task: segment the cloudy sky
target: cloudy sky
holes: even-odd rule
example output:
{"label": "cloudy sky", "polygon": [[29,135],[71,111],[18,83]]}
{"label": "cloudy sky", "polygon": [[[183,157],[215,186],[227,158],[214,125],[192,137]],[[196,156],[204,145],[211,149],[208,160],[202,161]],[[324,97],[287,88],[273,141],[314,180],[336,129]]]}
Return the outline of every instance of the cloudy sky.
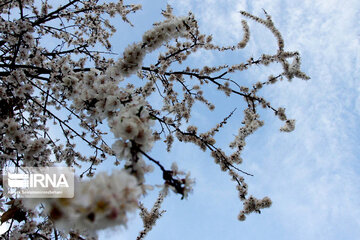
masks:
{"label": "cloudy sky", "polygon": [[[175,160],[182,169],[190,170],[196,181],[194,191],[186,201],[173,194],[166,198],[162,207],[167,211],[147,237],[148,240],[169,239],[173,240],[212,239],[230,240],[235,239],[318,240],[357,239],[360,235],[360,147],[360,46],[360,2],[356,0],[210,0],[170,0],[176,15],[185,15],[191,10],[199,22],[201,32],[213,34],[215,42],[226,45],[237,43],[242,38],[240,10],[245,10],[255,15],[263,16],[263,8],[268,12],[285,39],[285,50],[298,50],[302,57],[302,69],[311,77],[310,81],[295,80],[290,83],[284,81],[260,92],[277,107],[286,107],[288,116],[297,120],[297,126],[294,132],[288,134],[279,132],[280,122],[269,112],[261,112],[266,125],[248,139],[242,169],[252,173],[254,177],[246,177],[250,193],[258,197],[269,196],[273,202],[272,207],[259,214],[251,214],[244,223],[237,221],[237,216],[242,207],[237,195],[234,182],[230,181],[228,175],[221,172],[209,156],[190,144],[176,144],[171,154],[165,154],[160,145],[151,153],[169,164]],[[190,63],[203,63],[211,65],[227,63],[239,63],[250,56],[256,58],[263,53],[274,53],[276,46],[272,35],[263,27],[249,20],[251,35],[249,45],[244,51],[226,55],[203,53],[196,54]],[[151,27],[152,23],[161,20],[160,10],[166,8],[166,1],[154,1],[138,0],[125,2],[143,4],[143,10],[131,16],[134,28],[120,24],[113,42],[115,52],[121,53],[127,45],[140,39],[143,32]],[[193,121],[206,129],[218,122],[237,106],[236,100],[223,98],[216,99],[218,109],[211,115],[200,108],[193,115]],[[140,218],[134,214],[130,219],[127,229],[115,228],[100,233],[100,239],[135,239],[142,226]],[[236,133],[242,118],[241,111],[237,111],[217,140],[224,148]],[[242,77],[255,82],[266,79],[269,73],[277,73],[278,68],[274,66],[268,68],[255,68]],[[149,207],[156,195],[150,194],[145,203]],[[161,182],[156,173],[150,180]]]}
{"label": "cloudy sky", "polygon": [[[360,44],[360,3],[355,0],[328,0],[324,1],[296,0],[257,0],[253,1],[237,0],[175,0],[170,2],[177,15],[183,15],[190,11],[194,13],[200,24],[200,29],[204,32],[213,34],[216,42],[224,44],[233,44],[240,40],[242,35],[240,9],[262,17],[263,8],[270,14],[285,40],[286,50],[298,50],[302,54],[303,69],[312,79],[306,82],[296,79],[290,83],[284,81],[262,92],[276,106],[285,106],[289,116],[296,119],[297,125],[295,132],[288,134],[278,132],[281,123],[270,112],[263,112],[265,126],[249,138],[242,168],[254,174],[254,177],[247,177],[249,192],[259,197],[270,196],[274,205],[260,214],[253,214],[244,222],[237,222],[236,217],[242,205],[237,197],[234,183],[230,181],[227,175],[220,172],[207,154],[190,145],[177,145],[172,154],[163,157],[171,160],[176,160],[182,168],[191,170],[192,174],[196,179],[196,185],[193,193],[188,200],[181,200],[173,194],[165,200],[164,207],[167,211],[147,237],[148,240],[159,239],[323,239],[355,239],[360,236],[360,164],[359,157],[360,83]],[[210,64],[221,64],[225,61],[236,62],[246,56],[257,56],[264,52],[270,53],[275,50],[275,43],[271,35],[263,27],[249,21],[251,34],[250,44],[246,50],[232,55],[228,58],[207,53],[196,55],[197,60]],[[159,3],[140,1],[144,9],[132,18],[136,27],[148,29],[151,22],[160,20],[159,11],[165,8],[166,3]],[[141,228],[141,220],[133,215],[127,229],[114,229],[100,234],[102,239],[134,239]],[[233,137],[241,120],[240,112],[224,131],[220,140],[226,143]],[[255,81],[263,79],[277,67],[271,69],[257,68],[249,72],[246,77]],[[208,126],[211,118],[200,112],[194,114],[194,118],[204,126]],[[226,110],[230,100],[219,99],[218,103]],[[129,29],[133,37],[140,33]]]}
{"label": "cloudy sky", "polygon": [[[244,161],[241,167],[255,176],[246,178],[250,193],[260,198],[266,196],[271,197],[273,204],[271,208],[249,216],[245,222],[237,222],[237,216],[242,207],[237,195],[234,182],[230,181],[228,175],[221,172],[209,156],[190,144],[176,144],[171,154],[165,154],[160,145],[154,148],[152,155],[167,162],[168,167],[175,160],[182,169],[190,170],[196,181],[194,191],[186,201],[173,194],[166,198],[162,207],[167,211],[147,237],[148,240],[219,239],[225,240],[240,239],[313,240],[357,239],[360,235],[360,150],[359,146],[360,138],[360,48],[360,4],[358,0],[221,0],[170,0],[176,15],[186,15],[190,10],[195,14],[202,32],[213,35],[215,42],[226,45],[235,44],[242,38],[240,10],[245,10],[255,15],[263,16],[263,8],[268,12],[285,39],[285,50],[298,50],[302,55],[303,70],[311,77],[310,81],[295,80],[290,83],[284,81],[260,92],[276,107],[286,107],[288,116],[297,120],[297,127],[293,133],[279,133],[280,122],[269,111],[261,112],[266,125],[249,138],[243,155]],[[251,37],[248,47],[243,51],[226,55],[200,52],[188,64],[202,63],[210,65],[229,63],[239,63],[250,56],[257,58],[263,53],[274,53],[276,47],[274,39],[268,30],[249,20]],[[121,53],[126,46],[140,39],[143,32],[151,27],[152,23],[161,20],[160,10],[166,8],[166,1],[152,1],[138,0],[125,2],[143,4],[143,10],[131,16],[134,28],[120,24],[113,42],[115,52]],[[193,121],[204,129],[211,128],[238,105],[235,98],[215,98],[217,106],[215,113],[210,114],[199,107],[193,114]],[[114,228],[100,233],[100,239],[135,239],[142,226],[140,218],[134,214],[130,219],[127,229]],[[237,132],[243,116],[239,109],[216,140],[224,148]],[[256,67],[241,77],[254,82],[266,79],[269,74],[277,73],[278,67],[273,66],[269,68]],[[149,207],[156,195],[150,194],[145,203]],[[159,175],[154,174],[149,180],[160,182]]]}

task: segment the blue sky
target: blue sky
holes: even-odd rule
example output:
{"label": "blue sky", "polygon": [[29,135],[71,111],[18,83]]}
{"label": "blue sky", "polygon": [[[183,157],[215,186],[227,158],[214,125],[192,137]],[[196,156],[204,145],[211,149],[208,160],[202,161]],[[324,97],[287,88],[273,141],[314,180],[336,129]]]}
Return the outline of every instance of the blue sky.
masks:
{"label": "blue sky", "polygon": [[[270,14],[285,40],[286,50],[298,50],[302,55],[303,69],[312,79],[307,82],[296,79],[290,83],[284,81],[261,92],[276,106],[286,106],[288,115],[297,120],[297,126],[294,132],[287,134],[278,132],[281,123],[269,112],[263,112],[265,126],[250,137],[243,156],[244,160],[242,167],[256,176],[246,178],[249,184],[249,192],[259,197],[270,196],[273,201],[273,206],[263,211],[261,215],[253,214],[244,222],[237,222],[236,217],[242,205],[236,195],[235,185],[226,174],[221,173],[208,155],[188,144],[176,145],[172,153],[167,155],[162,152],[160,147],[154,149],[153,154],[159,154],[162,158],[177,161],[181,168],[190,170],[196,179],[194,193],[185,201],[173,194],[165,200],[163,207],[167,211],[145,239],[318,239],[357,239],[360,235],[360,189],[358,185],[360,181],[359,142],[360,94],[359,73],[360,47],[359,2],[354,0],[341,1],[337,0],[318,1],[302,0],[260,0],[252,1],[179,0],[170,2],[176,14],[182,15],[191,10],[199,21],[201,31],[208,33],[212,33],[216,42],[224,44],[236,43],[242,36],[239,10],[246,10],[256,15],[262,15],[262,7]],[[223,56],[208,53],[196,54],[194,61],[210,64],[218,64],[227,61],[231,63],[242,60],[248,56],[258,57],[260,53],[274,51],[275,43],[271,35],[262,27],[250,21],[251,41],[245,51]],[[143,6],[143,10],[132,17],[135,28],[121,38],[130,43],[142,36],[138,29],[149,29],[151,22],[161,20],[159,12],[166,7],[166,2],[139,1]],[[222,108],[211,116],[199,109],[193,116],[195,121],[206,127],[210,127],[227,114],[233,104],[233,99],[216,99]],[[128,229],[114,229],[101,233],[101,239],[134,239],[141,228],[141,220],[135,214],[129,222]],[[217,141],[224,146],[232,139],[241,120],[240,110],[229,123]],[[254,81],[265,78],[277,68],[261,68],[250,70],[245,77]],[[154,197],[150,195],[150,200],[145,202],[149,206]]]}
{"label": "blue sky", "polygon": [[[189,144],[177,144],[169,155],[163,149],[163,145],[156,146],[151,154],[158,159],[164,161],[166,166],[170,166],[172,161],[176,161],[181,169],[190,170],[196,181],[194,191],[186,201],[173,194],[166,198],[162,207],[167,211],[146,238],[150,240],[169,239],[173,240],[184,239],[253,239],[290,239],[325,240],[340,239],[349,240],[358,239],[360,235],[360,160],[359,136],[360,104],[360,15],[360,2],[355,0],[316,0],[256,0],[252,1],[236,0],[171,0],[176,15],[185,15],[189,10],[195,14],[202,32],[213,34],[215,42],[226,45],[236,43],[242,38],[240,9],[262,17],[263,8],[270,14],[285,40],[285,49],[298,51],[302,54],[303,69],[312,79],[307,82],[297,79],[290,83],[285,81],[263,90],[261,94],[271,101],[273,105],[286,107],[288,116],[297,120],[296,130],[290,134],[278,132],[281,124],[269,111],[261,112],[266,125],[249,138],[243,155],[244,161],[241,168],[252,173],[255,177],[246,177],[250,193],[258,197],[270,196],[274,205],[260,214],[251,214],[244,223],[237,221],[237,216],[242,207],[237,195],[234,182],[230,181],[228,175],[221,172],[208,154]],[[210,65],[225,63],[239,63],[250,56],[257,57],[264,52],[271,53],[275,51],[275,42],[271,34],[259,24],[249,21],[251,34],[249,45],[245,50],[226,55],[198,52],[188,64],[202,63]],[[161,20],[160,10],[166,8],[166,1],[152,1],[138,0],[125,3],[141,3],[144,9],[129,17],[135,28],[119,22],[116,34],[113,39],[114,52],[121,53],[128,44],[141,39],[142,33],[151,27],[152,23]],[[199,105],[193,115],[193,121],[204,130],[213,126],[239,105],[236,98],[226,98],[209,89],[208,96],[216,100],[217,110],[211,114]],[[142,227],[141,219],[135,214],[130,217],[127,229],[115,228],[100,233],[100,239],[134,240]],[[242,119],[242,114],[240,107],[216,140],[224,149],[236,133]],[[269,73],[277,73],[278,67],[255,68],[238,78],[253,82],[266,79]],[[161,183],[161,176],[156,172],[147,179],[153,183]],[[144,202],[149,207],[156,196],[154,192]],[[110,162],[102,167],[109,171],[114,165]],[[153,54],[145,60],[150,63]]]}

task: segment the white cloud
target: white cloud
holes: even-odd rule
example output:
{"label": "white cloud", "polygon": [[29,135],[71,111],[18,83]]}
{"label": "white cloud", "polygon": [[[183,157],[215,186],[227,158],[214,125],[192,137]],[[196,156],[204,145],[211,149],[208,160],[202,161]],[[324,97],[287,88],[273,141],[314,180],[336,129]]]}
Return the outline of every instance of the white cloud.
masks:
{"label": "white cloud", "polygon": [[[342,231],[346,231],[350,238],[360,234],[359,210],[360,198],[358,183],[360,179],[358,157],[360,106],[360,63],[360,48],[359,43],[360,33],[359,16],[360,2],[352,0],[348,1],[333,0],[329,1],[297,1],[264,0],[260,1],[202,1],[201,8],[197,1],[185,4],[187,9],[192,8],[204,28],[220,36],[223,43],[227,44],[239,39],[239,16],[234,12],[242,8],[254,14],[262,14],[262,8],[272,15],[274,21],[284,36],[286,45],[291,50],[299,50],[303,57],[303,68],[312,78],[309,82],[305,83],[298,80],[291,83],[282,83],[268,91],[264,92],[264,96],[270,96],[276,106],[283,105],[287,107],[290,116],[297,119],[298,126],[296,132],[290,135],[278,134],[267,136],[270,141],[263,141],[267,149],[256,153],[257,149],[248,145],[247,155],[260,161],[256,163],[248,163],[252,170],[256,172],[255,188],[272,192],[275,205],[272,213],[280,220],[284,230],[294,233],[293,239],[337,239]],[[269,48],[270,35],[250,45],[250,51],[260,51]],[[253,31],[252,38],[261,37],[264,29],[258,28]],[[278,123],[274,122],[265,127],[277,127]],[[268,161],[261,160],[265,155]],[[262,68],[254,73],[259,74]],[[266,119],[271,122],[274,118]]]}

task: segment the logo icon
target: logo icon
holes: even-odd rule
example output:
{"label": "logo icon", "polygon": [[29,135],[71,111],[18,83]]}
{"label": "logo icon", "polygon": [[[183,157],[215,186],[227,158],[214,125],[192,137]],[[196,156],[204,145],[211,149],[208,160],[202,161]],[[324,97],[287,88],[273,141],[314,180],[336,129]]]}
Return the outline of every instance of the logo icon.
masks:
{"label": "logo icon", "polygon": [[28,188],[29,186],[29,174],[14,174],[8,173],[8,186],[12,188]]}

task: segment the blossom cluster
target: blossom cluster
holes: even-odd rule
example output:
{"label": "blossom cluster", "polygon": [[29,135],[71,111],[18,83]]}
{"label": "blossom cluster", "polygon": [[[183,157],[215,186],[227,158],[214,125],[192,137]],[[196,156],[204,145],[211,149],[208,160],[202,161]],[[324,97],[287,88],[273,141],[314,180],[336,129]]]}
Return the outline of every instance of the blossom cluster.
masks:
{"label": "blossom cluster", "polygon": [[245,214],[246,215],[250,214],[252,212],[256,212],[260,213],[260,209],[267,208],[271,206],[272,202],[270,198],[266,197],[265,197],[262,199],[256,199],[255,197],[251,196],[243,202],[244,207],[244,211],[243,209],[238,216],[238,218],[240,221],[244,221],[246,218]]}
{"label": "blossom cluster", "polygon": [[233,142],[231,142],[229,146],[234,149],[235,148],[236,148],[240,151],[246,146],[245,138],[251,134],[260,127],[263,126],[264,122],[260,120],[259,119],[259,115],[257,114],[252,110],[248,108],[244,110],[244,120],[242,123],[245,125],[239,129],[238,134],[235,138]]}
{"label": "blossom cluster", "polygon": [[[96,175],[93,179],[85,181],[75,181],[75,194],[74,198],[54,198],[41,201],[46,213],[55,224],[58,229],[69,232],[70,231],[89,232],[94,234],[98,230],[113,226],[121,225],[126,226],[128,213],[134,212],[137,208],[138,204],[138,200],[141,194],[141,189],[138,185],[136,178],[123,170],[114,170],[111,175],[103,172]],[[24,199],[23,203],[26,208],[32,209],[40,202],[36,199]]]}
{"label": "blossom cluster", "polygon": [[125,78],[137,71],[142,66],[142,62],[147,52],[151,52],[160,47],[163,43],[175,38],[187,36],[194,25],[195,22],[194,17],[191,13],[188,17],[179,17],[181,18],[174,17],[170,18],[159,24],[150,30],[146,31],[143,36],[141,42],[130,45],[124,52],[123,57],[116,62],[114,66],[114,71],[120,71]]}
{"label": "blossom cluster", "polygon": [[160,191],[159,195],[151,210],[150,211],[141,203],[139,204],[140,214],[139,214],[143,221],[143,224],[144,228],[139,234],[137,238],[137,240],[144,239],[144,238],[147,234],[155,225],[157,220],[161,217],[164,212],[165,214],[165,210],[161,210],[161,205],[165,197],[168,193],[167,192],[167,187],[165,186],[162,191]]}
{"label": "blossom cluster", "polygon": [[5,118],[0,124],[0,133],[2,137],[2,147],[7,150],[0,154],[1,166],[3,167],[6,161],[13,160],[17,159],[17,154],[23,155],[23,166],[45,166],[50,164],[48,160],[51,153],[50,149],[47,148],[47,144],[48,140],[44,138],[31,138],[29,134],[21,128],[21,126],[15,119],[11,118]]}

